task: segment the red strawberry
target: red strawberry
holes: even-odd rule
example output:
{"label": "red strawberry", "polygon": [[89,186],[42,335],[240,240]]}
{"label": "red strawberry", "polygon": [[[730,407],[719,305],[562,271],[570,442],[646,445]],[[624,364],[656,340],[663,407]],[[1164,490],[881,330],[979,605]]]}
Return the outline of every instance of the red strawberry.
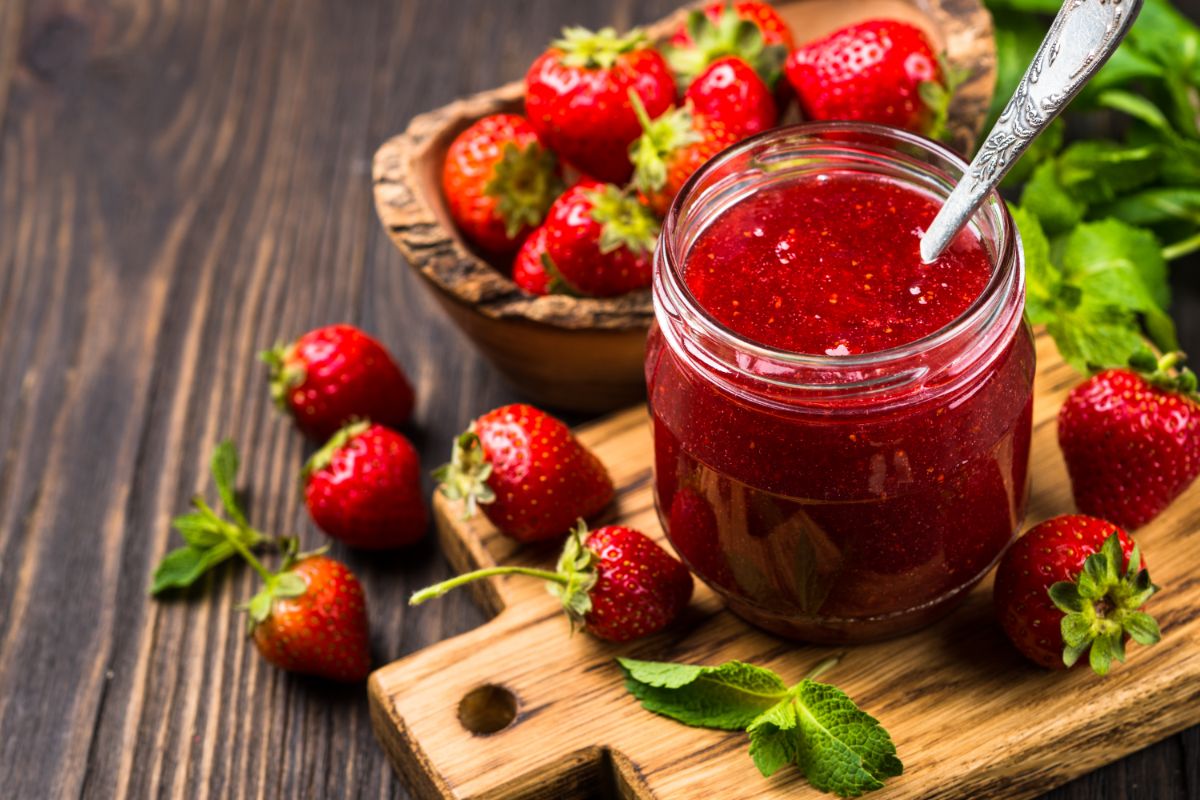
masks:
{"label": "red strawberry", "polygon": [[563,194],[551,208],[544,226],[546,233],[544,265],[552,280],[560,279],[568,290],[577,294],[600,297],[615,296],[649,286],[651,281],[652,255],[659,227],[658,222],[648,208],[615,186],[584,179]]}
{"label": "red strawberry", "polygon": [[511,252],[534,226],[540,224],[553,200],[562,189],[560,173],[555,156],[541,145],[532,125],[523,117],[513,114],[495,114],[480,119],[457,136],[449,147],[443,166],[442,187],[450,213],[466,237],[486,251],[496,253]]}
{"label": "red strawberry", "polygon": [[1160,640],[1158,624],[1146,613],[1136,610],[1158,589],[1152,584],[1138,549],[1123,530],[1101,519],[1080,515],[1062,515],[1039,524],[1014,543],[1003,556],[995,576],[994,603],[1002,627],[1017,649],[1040,666],[1055,669],[1069,668],[1090,648],[1089,661],[1096,674],[1105,675],[1113,660],[1125,661],[1125,637],[1147,646]]}
{"label": "red strawberry", "polygon": [[1153,519],[1192,483],[1200,472],[1200,405],[1197,401],[1195,375],[1186,369],[1177,378],[1171,375],[1172,368],[1182,359],[1182,354],[1170,354],[1159,362],[1147,352],[1134,358],[1134,370],[1112,369],[1101,372],[1073,389],[1059,412],[1058,438],[1070,475],[1076,505],[1080,511],[1109,519],[1128,528],[1138,528]]}
{"label": "red strawberry", "polygon": [[309,437],[325,441],[345,424],[356,419],[370,419],[390,427],[400,427],[409,419],[414,401],[413,392],[404,374],[379,342],[353,326],[341,324],[316,329],[305,334],[290,345],[281,345],[261,355],[271,369],[271,394],[280,408],[292,414],[298,427]]}
{"label": "red strawberry", "polygon": [[370,669],[368,621],[364,595],[360,583],[345,565],[324,555],[304,556],[278,574],[267,573],[258,565],[266,584],[248,605],[255,645],[266,660],[285,670],[339,681],[356,682],[365,679]]}
{"label": "red strawberry", "polygon": [[550,292],[550,279],[545,270],[543,259],[545,254],[546,232],[545,227],[539,227],[530,234],[523,243],[514,260],[512,271],[513,280],[521,289],[535,296],[545,295]]}
{"label": "red strawberry", "polygon": [[717,0],[707,4],[703,10],[690,11],[684,23],[673,36],[667,48],[667,59],[683,86],[687,86],[711,64],[725,56],[735,56],[749,65],[771,89],[775,87],[788,53],[794,46],[792,33],[787,24],[772,6],[758,0]]}
{"label": "red strawberry", "polygon": [[944,80],[938,60],[924,33],[910,24],[893,20],[874,20],[846,27],[824,38],[798,48],[787,58],[786,73],[806,117],[813,120],[853,120],[890,125],[918,132],[928,129],[939,112],[928,106],[923,97],[931,93],[920,88],[922,84],[939,84]]}
{"label": "red strawberry", "polygon": [[624,642],[654,633],[664,628],[687,606],[693,592],[693,581],[687,568],[644,534],[624,526],[606,526],[589,533],[581,519],[567,542],[555,572],[519,567],[497,567],[468,573],[415,593],[409,603],[416,605],[471,581],[496,575],[519,574],[541,578],[548,582],[574,624],[582,624],[588,632],[599,638],[615,642]]}
{"label": "red strawberry", "polygon": [[427,513],[421,488],[419,455],[405,437],[380,425],[359,421],[346,426],[310,459],[304,470],[306,505],[314,521],[325,533],[353,547],[372,549],[384,549],[412,544],[423,536],[427,522]]}
{"label": "red strawberry", "polygon": [[717,59],[690,85],[685,94],[685,100],[689,100],[696,115],[719,121],[738,139],[746,138],[775,126],[778,120],[777,104],[768,87],[744,61],[735,57]]}
{"label": "red strawberry", "polygon": [[455,442],[451,461],[434,472],[445,497],[465,500],[464,516],[470,518],[481,504],[485,515],[499,530],[523,543],[559,537],[567,532],[577,518],[588,518],[610,503],[615,489],[603,464],[575,438],[567,426],[555,418],[529,405],[516,404],[500,407],[478,418]]}
{"label": "red strawberry", "polygon": [[594,33],[582,28],[571,28],[531,65],[526,77],[525,107],[527,116],[542,141],[580,171],[605,181],[624,183],[633,171],[627,157],[628,146],[641,132],[627,96],[632,90],[655,116],[674,104],[676,93],[673,77],[667,63],[638,30],[620,38],[611,27]]}

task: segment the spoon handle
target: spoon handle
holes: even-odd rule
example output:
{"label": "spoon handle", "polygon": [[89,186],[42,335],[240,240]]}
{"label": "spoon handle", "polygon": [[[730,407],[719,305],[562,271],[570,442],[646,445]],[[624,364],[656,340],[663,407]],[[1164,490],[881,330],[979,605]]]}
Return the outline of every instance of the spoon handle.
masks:
{"label": "spoon handle", "polygon": [[1014,93],[962,178],[957,184],[921,240],[921,256],[927,264],[940,255],[1037,136],[1041,134],[1114,52],[1132,25],[1142,5],[1142,0],[1066,0]]}

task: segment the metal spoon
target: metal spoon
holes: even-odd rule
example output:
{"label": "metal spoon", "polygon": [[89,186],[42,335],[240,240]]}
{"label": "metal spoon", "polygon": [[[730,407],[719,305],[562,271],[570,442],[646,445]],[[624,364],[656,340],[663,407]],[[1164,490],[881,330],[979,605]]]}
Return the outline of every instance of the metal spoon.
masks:
{"label": "metal spoon", "polygon": [[1142,5],[1142,0],[1066,0],[1014,93],[962,178],[955,187],[920,242],[921,257],[927,264],[938,258],[1036,137],[1042,133],[1115,51],[1132,25]]}

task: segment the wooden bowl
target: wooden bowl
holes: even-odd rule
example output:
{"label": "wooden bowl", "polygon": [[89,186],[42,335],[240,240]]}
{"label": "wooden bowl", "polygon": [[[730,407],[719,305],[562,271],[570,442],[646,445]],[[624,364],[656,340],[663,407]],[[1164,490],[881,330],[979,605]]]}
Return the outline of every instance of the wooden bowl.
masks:
{"label": "wooden bowl", "polygon": [[[457,134],[484,115],[522,110],[523,82],[515,82],[472,96],[414,118],[405,132],[387,140],[374,156],[373,175],[376,208],[384,228],[409,263],[425,279],[437,301],[492,362],[533,401],[554,408],[590,412],[605,411],[631,404],[644,396],[643,359],[645,336],[654,315],[649,290],[615,298],[529,297],[507,276],[507,265],[490,264],[465,242],[449,216],[440,188],[441,167],[448,146]],[[953,66],[969,70],[970,78],[961,86],[951,106],[949,125],[955,148],[968,153],[986,114],[995,83],[995,54],[991,19],[979,0],[790,0],[776,4],[800,42],[811,41],[847,24],[872,18],[902,19],[922,27]],[[687,7],[646,28],[653,38],[667,37],[685,18]]]}

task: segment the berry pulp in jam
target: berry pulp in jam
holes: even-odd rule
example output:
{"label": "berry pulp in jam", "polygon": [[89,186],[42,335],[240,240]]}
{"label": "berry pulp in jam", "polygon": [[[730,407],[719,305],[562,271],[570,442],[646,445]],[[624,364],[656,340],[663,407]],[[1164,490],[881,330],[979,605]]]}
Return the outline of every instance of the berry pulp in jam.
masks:
{"label": "berry pulp in jam", "polygon": [[[647,357],[647,377],[654,428],[657,504],[670,539],[692,569],[724,596],[733,610],[774,631],[804,639],[831,641],[878,638],[918,627],[947,612],[990,568],[1020,524],[1025,507],[1032,399],[1033,346],[1026,326],[1020,324],[991,347],[970,380],[934,390],[918,385],[884,403],[864,392],[789,403],[787,389],[774,389],[770,403],[740,390],[738,374],[716,381],[669,345],[660,329],[652,330]],[[920,343],[966,314],[989,288],[996,260],[975,230],[966,229],[939,260],[926,266],[919,257],[919,237],[940,207],[934,197],[880,175],[833,170],[761,188],[715,216],[682,256],[682,278],[699,307],[737,337],[780,351],[836,359],[878,353],[912,345],[914,366],[921,367]],[[754,358],[741,362],[752,373]]]}

